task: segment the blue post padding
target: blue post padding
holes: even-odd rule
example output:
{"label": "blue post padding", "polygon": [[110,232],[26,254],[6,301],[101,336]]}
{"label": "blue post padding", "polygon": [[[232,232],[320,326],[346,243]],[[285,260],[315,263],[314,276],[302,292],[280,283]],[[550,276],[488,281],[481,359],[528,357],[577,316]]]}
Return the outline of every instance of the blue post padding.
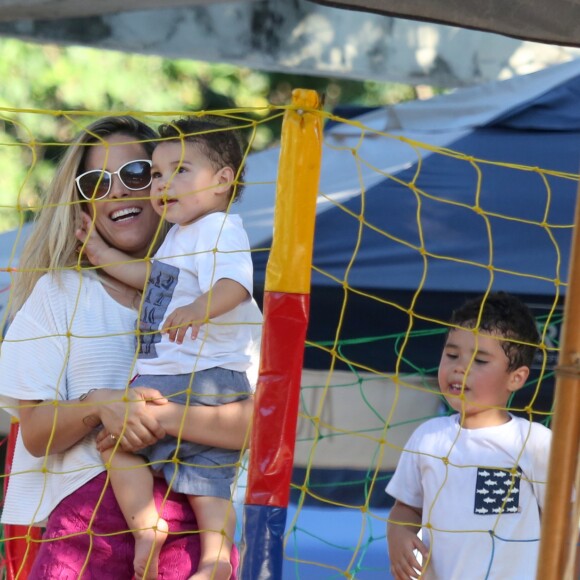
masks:
{"label": "blue post padding", "polygon": [[253,505],[244,505],[243,524],[241,547],[241,562],[239,576],[240,580],[281,580],[283,563],[283,538],[287,514],[287,508],[269,506]]}

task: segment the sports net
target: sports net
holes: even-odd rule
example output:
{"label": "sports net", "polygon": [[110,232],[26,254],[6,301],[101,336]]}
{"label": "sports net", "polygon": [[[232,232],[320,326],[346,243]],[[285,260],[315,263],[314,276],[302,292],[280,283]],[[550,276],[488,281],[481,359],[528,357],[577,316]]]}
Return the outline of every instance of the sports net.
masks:
{"label": "sports net", "polygon": [[[306,349],[290,509],[285,540],[285,576],[300,578],[388,578],[389,566],[384,540],[390,502],[384,490],[411,433],[425,420],[450,413],[437,392],[436,371],[450,312],[468,296],[502,289],[521,295],[536,314],[542,338],[531,379],[510,401],[510,411],[549,426],[552,406],[553,370],[557,355],[578,175],[567,168],[542,168],[541,161],[519,162],[515,143],[504,145],[492,161],[477,154],[482,145],[457,141],[433,145],[426,133],[403,135],[401,131],[387,131],[381,115],[349,120],[320,112],[327,119],[314,251],[310,322]],[[0,201],[4,227],[0,288],[2,325],[6,323],[18,250],[30,230],[25,221],[44,207],[43,193],[55,160],[78,129],[101,114],[5,110],[0,156],[5,167],[25,161],[17,178],[17,192],[4,190]],[[257,299],[261,296],[272,233],[272,213],[278,157],[274,149],[247,156],[246,190],[240,206],[230,208],[242,215],[253,249]],[[264,123],[279,120],[283,107],[259,111],[211,111],[234,120],[250,136]],[[28,127],[41,127],[43,122],[58,125],[58,141],[47,142]],[[176,117],[174,113],[136,114],[152,127]],[[233,497],[238,513],[244,490],[243,465]],[[488,129],[480,136],[487,142],[511,137]],[[32,538],[26,529],[20,540],[25,543]],[[489,529],[469,530],[489,536]]]}

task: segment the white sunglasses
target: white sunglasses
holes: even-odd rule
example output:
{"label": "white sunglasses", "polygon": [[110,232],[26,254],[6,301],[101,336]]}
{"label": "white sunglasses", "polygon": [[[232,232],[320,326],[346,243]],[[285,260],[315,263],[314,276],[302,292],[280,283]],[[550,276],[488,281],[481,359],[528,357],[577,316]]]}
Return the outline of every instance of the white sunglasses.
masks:
{"label": "white sunglasses", "polygon": [[152,160],[132,160],[120,167],[117,171],[113,172],[102,169],[98,169],[90,170],[76,177],[75,181],[80,194],[87,200],[99,200],[105,198],[109,193],[111,189],[113,176],[118,175],[120,181],[127,189],[136,191],[145,189],[150,186],[152,181],[151,172]]}

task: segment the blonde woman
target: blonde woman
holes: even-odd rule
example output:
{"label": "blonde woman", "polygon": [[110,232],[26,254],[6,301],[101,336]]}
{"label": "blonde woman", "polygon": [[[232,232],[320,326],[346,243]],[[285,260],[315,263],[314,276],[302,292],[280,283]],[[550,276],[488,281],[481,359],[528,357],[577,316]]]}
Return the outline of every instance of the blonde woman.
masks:
{"label": "blonde woman", "polygon": [[[82,212],[88,213],[99,235],[110,244],[137,260],[151,254],[162,237],[159,219],[149,202],[150,160],[156,133],[132,117],[107,117],[84,129],[62,158],[46,200],[21,259],[12,302],[13,320],[0,351],[0,402],[20,420],[20,431],[2,517],[2,523],[43,525],[47,529],[31,577],[56,580],[79,577],[120,580],[133,578],[134,539],[113,496],[99,451],[112,444],[134,452],[168,435],[178,436],[183,417],[187,413],[181,437],[187,441],[233,449],[242,448],[252,414],[252,399],[217,407],[184,407],[167,402],[154,388],[127,389],[135,357],[135,332],[140,293],[98,270],[78,268],[79,256],[75,231],[80,225]],[[169,527],[169,536],[159,556],[159,578],[186,579],[198,568],[199,544],[197,530],[194,516],[185,497],[168,492],[164,480],[155,481],[155,500],[160,508],[167,495],[161,514]],[[121,440],[98,440],[99,428],[104,432],[122,434]],[[235,575],[238,554],[234,549],[231,560]]]}

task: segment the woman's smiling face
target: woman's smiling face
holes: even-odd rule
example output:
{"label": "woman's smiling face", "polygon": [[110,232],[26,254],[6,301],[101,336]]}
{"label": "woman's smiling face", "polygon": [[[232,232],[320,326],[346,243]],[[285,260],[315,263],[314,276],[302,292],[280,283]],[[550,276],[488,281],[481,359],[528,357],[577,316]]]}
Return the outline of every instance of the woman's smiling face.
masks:
{"label": "woman's smiling face", "polygon": [[[87,203],[87,211],[93,218],[98,232],[108,244],[135,257],[144,257],[150,246],[158,227],[160,218],[153,209],[149,200],[150,188],[137,191],[133,191],[124,186],[117,175],[113,175],[110,192],[104,199]],[[83,172],[95,169],[113,172],[132,160],[146,159],[150,157],[140,143],[131,142],[135,140],[132,136],[119,133],[105,138],[107,145],[90,145],[83,164]]]}
{"label": "woman's smiling face", "polygon": [[462,414],[464,427],[475,428],[498,425],[506,422],[509,418],[506,407],[510,395],[524,384],[529,372],[528,367],[521,367],[513,371],[508,371],[509,361],[502,347],[502,336],[460,329],[451,329],[448,335],[439,366],[438,378],[441,391],[452,408]]}

